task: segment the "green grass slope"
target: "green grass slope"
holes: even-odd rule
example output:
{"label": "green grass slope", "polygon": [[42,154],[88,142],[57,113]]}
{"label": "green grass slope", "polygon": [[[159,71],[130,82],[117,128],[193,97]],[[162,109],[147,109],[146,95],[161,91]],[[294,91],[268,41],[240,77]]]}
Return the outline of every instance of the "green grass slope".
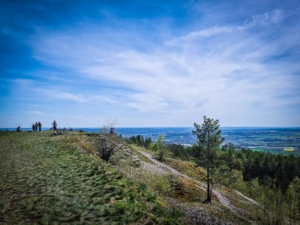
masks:
{"label": "green grass slope", "polygon": [[142,186],[125,178],[110,165],[95,157],[87,152],[88,146],[81,145],[76,133],[52,137],[50,132],[35,133],[27,132],[20,133],[12,132],[0,132],[0,224],[65,224],[69,223],[76,224],[179,224],[168,213],[162,204]]}

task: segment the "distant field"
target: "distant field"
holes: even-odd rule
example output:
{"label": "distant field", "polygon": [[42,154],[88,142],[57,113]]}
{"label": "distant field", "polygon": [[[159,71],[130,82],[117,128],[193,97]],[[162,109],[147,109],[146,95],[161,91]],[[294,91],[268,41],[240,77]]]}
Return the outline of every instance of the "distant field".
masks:
{"label": "distant field", "polygon": [[299,150],[289,151],[284,151],[284,148],[277,149],[267,148],[252,148],[250,149],[254,151],[269,152],[273,154],[277,154],[275,155],[279,154],[288,155],[292,154],[300,157],[300,152]]}

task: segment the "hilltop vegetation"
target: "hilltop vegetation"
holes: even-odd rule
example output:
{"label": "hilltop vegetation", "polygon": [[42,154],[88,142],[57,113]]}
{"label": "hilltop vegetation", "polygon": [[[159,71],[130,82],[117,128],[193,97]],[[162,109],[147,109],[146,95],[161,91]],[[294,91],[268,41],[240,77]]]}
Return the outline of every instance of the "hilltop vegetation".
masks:
{"label": "hilltop vegetation", "polygon": [[[197,161],[194,154],[196,150],[192,148],[185,148],[181,146],[167,146],[160,143],[140,144],[127,144],[120,138],[115,135],[108,135],[104,139],[102,135],[80,132],[71,132],[64,135],[51,136],[51,132],[33,133],[0,132],[0,192],[0,224],[7,224],[21,223],[26,224],[68,223],[75,224],[251,224],[283,224],[287,222],[291,224],[299,224],[299,179],[295,178],[288,186],[285,193],[274,186],[266,185],[260,181],[260,177],[255,177],[248,181],[243,178],[244,161],[237,157],[238,152],[231,150],[229,145],[217,152],[222,160],[220,170],[213,171],[214,190],[211,204],[205,204],[201,203],[206,199],[206,190],[204,185],[206,181],[206,169],[201,167],[201,161]],[[108,149],[116,148],[107,161],[100,159],[104,146]],[[256,202],[234,190],[239,190],[249,197],[255,198]],[[159,153],[162,149],[164,154],[162,159]],[[152,158],[151,155],[162,161],[160,162]],[[236,166],[241,164],[241,170]],[[132,139],[127,143],[133,143]],[[298,167],[294,165],[297,172]]]}

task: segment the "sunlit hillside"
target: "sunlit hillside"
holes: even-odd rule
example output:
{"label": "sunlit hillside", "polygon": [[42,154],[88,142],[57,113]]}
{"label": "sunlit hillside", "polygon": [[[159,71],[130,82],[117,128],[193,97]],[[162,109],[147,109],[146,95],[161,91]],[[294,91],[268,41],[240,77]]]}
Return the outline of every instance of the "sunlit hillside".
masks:
{"label": "sunlit hillside", "polygon": [[[230,175],[215,175],[212,203],[207,204],[202,203],[206,196],[206,169],[197,166],[193,161],[184,161],[173,157],[172,151],[166,150],[163,161],[157,161],[158,152],[133,144],[129,144],[117,136],[103,135],[81,132],[67,132],[61,135],[52,135],[52,132],[0,132],[1,169],[0,224],[31,223],[112,224],[283,224],[287,223],[298,224],[299,212],[293,210],[292,206],[279,199],[275,200],[273,195],[258,186],[257,181],[245,182],[237,171]],[[102,159],[104,146],[115,150],[107,161]],[[281,201],[282,206],[277,205],[277,201]]]}

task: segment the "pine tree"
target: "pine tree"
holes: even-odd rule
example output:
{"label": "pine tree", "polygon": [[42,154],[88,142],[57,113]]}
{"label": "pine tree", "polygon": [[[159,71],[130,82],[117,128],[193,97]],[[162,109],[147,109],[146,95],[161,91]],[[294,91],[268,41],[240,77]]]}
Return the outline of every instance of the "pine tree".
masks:
{"label": "pine tree", "polygon": [[199,154],[204,156],[206,160],[207,178],[207,199],[203,202],[206,203],[211,202],[213,184],[212,183],[212,178],[211,173],[212,169],[214,166],[214,160],[216,157],[216,151],[223,142],[225,138],[224,139],[221,135],[221,131],[219,128],[219,120],[215,120],[208,118],[205,116],[203,117],[204,121],[202,125],[198,125],[197,123],[194,123],[195,128],[197,129],[192,132],[197,136],[198,141],[197,145],[202,153],[203,154]]}

